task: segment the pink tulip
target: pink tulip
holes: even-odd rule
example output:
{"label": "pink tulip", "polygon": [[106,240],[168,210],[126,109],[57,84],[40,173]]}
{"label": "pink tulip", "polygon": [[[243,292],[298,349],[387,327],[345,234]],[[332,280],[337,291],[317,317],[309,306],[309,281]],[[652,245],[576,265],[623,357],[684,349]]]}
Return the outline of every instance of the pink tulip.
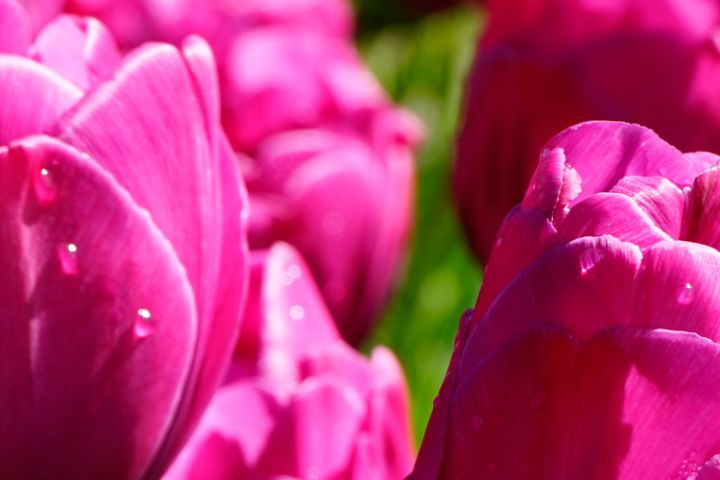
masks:
{"label": "pink tulip", "polygon": [[[258,150],[256,161],[247,165],[245,176],[251,194],[250,243],[253,248],[267,247],[279,239],[292,243],[305,255],[317,278],[319,286],[344,338],[353,344],[359,343],[374,323],[394,280],[395,266],[401,260],[409,231],[412,208],[413,166],[408,129],[404,127],[394,134],[390,134],[392,126],[373,125],[377,132],[387,134],[388,138],[378,138],[375,146],[367,144],[363,138],[348,132],[329,129],[300,130],[283,133],[269,138]],[[375,121],[402,122],[407,120],[396,117],[386,117]]]}
{"label": "pink tulip", "polygon": [[489,20],[487,29],[479,44],[478,55],[470,78],[464,125],[458,143],[458,153],[454,176],[455,195],[472,247],[482,261],[486,262],[499,226],[509,210],[520,201],[534,170],[543,144],[551,135],[578,122],[589,120],[620,120],[647,125],[683,151],[706,150],[720,153],[720,103],[716,91],[720,78],[720,2],[712,0],[496,0],[488,2]]}
{"label": "pink tulip", "polygon": [[546,146],[523,201],[507,216],[497,238],[475,311],[463,317],[450,367],[435,407],[412,478],[573,479],[718,478],[720,461],[720,402],[717,395],[720,384],[720,280],[720,223],[717,216],[720,204],[720,157],[706,153],[683,154],[649,130],[633,124],[597,122],[576,125],[553,138]]}
{"label": "pink tulip", "polygon": [[0,478],[157,478],[185,441],[220,381],[235,343],[248,271],[243,214],[247,202],[226,140],[218,124],[218,96],[212,55],[206,44],[195,37],[185,41],[181,49],[162,44],[145,46],[122,60],[108,32],[96,20],[59,16],[30,44],[28,17],[15,0],[0,0],[0,244],[0,299],[3,326],[0,369]]}
{"label": "pink tulip", "polygon": [[341,340],[306,265],[289,245],[278,243],[268,251],[253,253],[251,291],[238,350],[224,386],[218,391],[195,433],[166,476],[166,480],[211,480],[237,478],[278,478],[383,480],[402,479],[412,467],[406,388],[402,372],[394,356],[384,347],[375,347],[368,361]]}

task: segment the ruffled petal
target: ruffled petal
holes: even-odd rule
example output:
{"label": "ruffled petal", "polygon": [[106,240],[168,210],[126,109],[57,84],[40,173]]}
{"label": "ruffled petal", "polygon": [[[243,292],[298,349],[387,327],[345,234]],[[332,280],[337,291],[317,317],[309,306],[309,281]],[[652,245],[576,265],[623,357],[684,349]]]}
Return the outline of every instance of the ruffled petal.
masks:
{"label": "ruffled petal", "polygon": [[635,244],[644,249],[664,240],[671,240],[670,236],[657,226],[649,215],[630,196],[614,193],[598,193],[584,199],[574,206],[560,226],[558,232],[561,238],[567,241],[584,236],[592,236],[611,235],[621,240]]}
{"label": "ruffled petal", "polygon": [[611,192],[627,195],[652,219],[653,223],[673,239],[681,239],[686,198],[682,190],[666,179],[661,177],[636,177],[630,176],[622,179],[612,188]]}
{"label": "ruffled petal", "polygon": [[110,77],[121,61],[121,55],[109,31],[98,21],[92,18],[61,15],[54,20],[40,32],[30,50],[30,57],[58,73],[81,89],[87,90],[101,81]]}
{"label": "ruffled petal", "polygon": [[43,133],[55,124],[59,117],[82,97],[82,91],[51,70],[37,63],[23,57],[0,55],[0,114],[0,146],[6,145],[12,141],[31,134]]}
{"label": "ruffled petal", "polygon": [[174,251],[144,210],[138,207],[127,193],[89,157],[49,137],[31,137],[0,151],[0,214],[3,226],[2,277],[5,332],[0,347],[6,369],[0,371],[2,404],[13,413],[0,423],[0,476],[11,478],[138,478],[155,454],[177,408],[194,353],[197,318],[194,297],[185,272]]}
{"label": "ruffled petal", "polygon": [[476,319],[476,326],[469,338],[461,366],[461,372],[467,372],[490,353],[499,348],[512,337],[536,325],[548,323],[563,325],[582,340],[590,338],[600,330],[609,326],[633,324],[633,313],[635,286],[642,259],[641,251],[637,246],[606,236],[583,238],[550,250],[527,268],[507,285],[484,316]]}
{"label": "ruffled petal", "polygon": [[690,162],[685,161],[681,152],[660,138],[651,130],[637,125],[617,122],[602,122],[594,121],[584,123],[571,127],[557,135],[546,144],[547,149],[560,148],[564,150],[567,164],[576,170],[582,179],[582,191],[577,198],[576,202],[594,193],[608,191],[622,178],[628,176],[661,176],[667,178],[681,188],[690,185],[697,173],[692,168]]}
{"label": "ruffled petal", "polygon": [[703,245],[687,242],[662,242],[646,252],[636,294],[636,308],[634,324],[651,328],[663,328],[694,332],[720,342],[720,306],[717,301],[720,296],[720,279],[717,273],[720,269],[720,253],[714,249]]}

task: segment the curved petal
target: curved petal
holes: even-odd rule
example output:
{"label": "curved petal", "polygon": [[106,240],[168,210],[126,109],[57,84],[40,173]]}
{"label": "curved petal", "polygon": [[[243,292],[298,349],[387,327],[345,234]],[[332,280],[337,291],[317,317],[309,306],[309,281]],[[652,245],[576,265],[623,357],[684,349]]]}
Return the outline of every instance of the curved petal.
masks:
{"label": "curved petal", "polygon": [[58,73],[81,89],[87,90],[101,81],[110,77],[121,61],[121,55],[116,44],[110,33],[103,24],[94,18],[63,15],[56,18],[39,33],[30,49],[30,57]]}
{"label": "curved petal", "polygon": [[484,273],[484,277],[474,314],[477,318],[481,317],[497,296],[514,277],[528,265],[538,258],[543,252],[557,244],[559,239],[553,225],[543,213],[533,208],[525,208],[518,206],[508,214],[497,235],[490,259]]}
{"label": "curved petal", "polygon": [[626,195],[633,199],[638,206],[652,219],[653,223],[673,239],[680,239],[682,233],[682,226],[686,200],[685,193],[671,182],[662,177],[641,177],[629,176],[623,178],[612,188],[610,192]]}
{"label": "curved petal", "polygon": [[0,111],[0,145],[6,145],[12,141],[31,134],[43,133],[55,124],[59,117],[82,97],[82,91],[49,69],[31,60],[21,57],[4,55],[0,55],[0,103],[3,107]]}
{"label": "curved petal", "polygon": [[[301,380],[300,362],[312,351],[325,352],[329,346],[339,343],[340,339],[331,317],[313,280],[310,270],[294,249],[287,244],[277,243],[268,252],[261,276],[253,275],[261,286],[260,299],[251,298],[250,305],[256,304],[260,310],[256,311],[248,310],[249,323],[257,325],[260,360],[257,365],[262,369],[262,374],[271,378],[273,382],[292,389]],[[239,352],[245,356],[252,352]]]}
{"label": "curved petal", "polygon": [[[383,300],[392,276],[368,278],[371,258],[375,244],[376,231],[382,224],[384,173],[379,165],[373,163],[371,153],[362,148],[348,147],[323,153],[298,168],[283,190],[296,212],[285,239],[300,249],[313,269],[320,288],[344,338],[355,345],[367,331],[376,311]],[[382,296],[375,290],[382,289]],[[384,266],[392,270],[391,265]]]}
{"label": "curved petal", "polygon": [[258,472],[265,475],[282,474],[306,478],[330,478],[343,472],[350,463],[355,440],[366,416],[366,403],[355,390],[326,378],[320,377],[309,379],[302,383],[293,396],[285,409],[278,417],[276,427],[269,441],[274,447],[265,451],[258,464]]}
{"label": "curved petal", "polygon": [[516,277],[501,293],[484,316],[478,319],[475,327],[469,338],[460,368],[462,372],[468,372],[484,358],[514,336],[538,324],[550,323],[563,325],[582,340],[590,338],[600,330],[609,326],[633,324],[633,310],[637,278],[642,260],[642,254],[637,246],[607,236],[583,238],[550,250]]}
{"label": "curved petal", "polygon": [[664,328],[694,332],[720,342],[720,307],[717,300],[720,296],[720,280],[717,273],[720,269],[720,253],[714,249],[707,246],[689,242],[663,242],[646,251],[635,297],[636,307],[634,324],[651,328]]}
{"label": "curved petal", "polygon": [[575,478],[628,480],[642,478],[690,478],[697,468],[716,454],[720,446],[716,393],[720,385],[720,346],[694,334],[657,330],[646,331],[630,328],[619,328],[604,332],[583,346],[563,332],[532,332],[508,343],[502,350],[477,366],[456,391],[450,411],[449,437],[442,478],[529,478],[540,479]]}
{"label": "curved petal", "polygon": [[649,215],[629,196],[616,193],[606,193],[602,192],[587,197],[574,206],[560,226],[558,232],[561,238],[567,241],[584,236],[612,235],[620,240],[635,244],[644,249],[664,240],[671,240],[671,237],[657,226]]}
{"label": "curved petal", "polygon": [[231,152],[220,132],[209,131],[212,112],[208,112],[214,92],[201,90],[207,83],[207,74],[215,69],[208,49],[203,52],[191,46],[187,57],[170,45],[150,45],[136,51],[127,58],[112,80],[99,85],[59,122],[58,133],[62,139],[89,153],[128,190],[138,204],[148,210],[154,221],[173,246],[188,274],[196,299],[199,321],[195,359],[180,412],[166,446],[148,475],[158,475],[189,434],[220,380],[230,356],[239,324],[241,307],[244,301],[247,274],[243,211],[246,203]]}
{"label": "curved petal", "polygon": [[11,478],[91,477],[114,478],[138,478],[162,441],[179,402],[194,351],[197,316],[192,290],[175,252],[145,212],[137,206],[125,191],[87,156],[49,137],[31,137],[0,151],[0,223],[12,228],[3,229],[2,274],[5,334],[0,346],[6,368],[0,370],[2,404],[13,414],[0,423],[1,476]]}
{"label": "curved petal", "polygon": [[0,0],[0,54],[16,54],[23,55],[26,53],[31,37],[31,28],[30,21],[19,1],[15,0]]}
{"label": "curved petal", "polygon": [[557,135],[546,144],[547,149],[563,148],[566,158],[566,162],[578,172],[582,180],[582,191],[577,198],[576,202],[594,193],[608,191],[624,176],[663,176],[682,188],[690,185],[698,172],[693,170],[690,162],[684,160],[682,153],[659,137],[651,130],[637,125],[618,122],[602,122],[594,121],[584,123],[571,127]]}
{"label": "curved petal", "polygon": [[720,248],[720,223],[717,218],[720,213],[720,168],[716,167],[701,174],[696,178],[689,196],[689,204],[685,221],[685,239],[690,241],[699,243],[716,248]]}
{"label": "curved petal", "polygon": [[[379,478],[405,478],[411,470],[414,458],[413,447],[409,441],[412,437],[408,414],[409,396],[402,368],[391,351],[383,347],[376,347],[373,351],[370,359],[372,374],[369,401],[369,432],[363,434],[370,440],[366,446],[367,457],[377,469],[381,469]],[[363,478],[361,474],[358,478]]]}

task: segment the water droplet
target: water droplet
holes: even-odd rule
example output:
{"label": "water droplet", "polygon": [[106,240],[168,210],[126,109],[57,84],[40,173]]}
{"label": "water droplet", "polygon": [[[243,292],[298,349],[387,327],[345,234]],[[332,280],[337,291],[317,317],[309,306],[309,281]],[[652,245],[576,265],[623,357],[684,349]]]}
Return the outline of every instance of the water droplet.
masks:
{"label": "water droplet", "polygon": [[478,431],[482,428],[483,424],[483,420],[481,416],[477,415],[474,415],[472,419],[472,424],[474,431]]}
{"label": "water droplet", "polygon": [[305,315],[305,312],[303,307],[299,305],[295,305],[290,308],[289,312],[290,318],[297,321],[303,319]]}
{"label": "water droplet", "polygon": [[134,331],[135,335],[139,338],[145,338],[153,334],[155,330],[155,324],[151,313],[148,309],[144,308],[138,309],[134,324]]}
{"label": "water droplet", "polygon": [[695,292],[692,283],[687,282],[678,289],[677,298],[678,303],[685,305],[689,304],[694,300],[695,296]]}
{"label": "water droplet", "polygon": [[530,411],[538,411],[542,409],[547,403],[549,399],[549,392],[545,389],[538,389],[533,395],[530,401]]}
{"label": "water droplet", "polygon": [[337,213],[333,212],[325,215],[322,221],[322,227],[325,232],[332,235],[337,235],[343,232],[345,225],[345,221],[344,217]]}
{"label": "water droplet", "polygon": [[298,265],[293,264],[286,269],[285,274],[284,281],[285,285],[290,285],[302,275],[302,271]]}
{"label": "water droplet", "polygon": [[565,205],[562,210],[563,215],[566,216],[570,213],[570,207],[569,205]]}
{"label": "water droplet", "polygon": [[604,257],[603,253],[599,250],[590,248],[583,252],[580,256],[580,272],[581,276],[587,276],[598,264]]}
{"label": "water droplet", "polygon": [[33,179],[33,185],[36,197],[41,206],[48,206],[57,200],[57,188],[52,171],[48,166],[39,169]]}
{"label": "water droplet", "polygon": [[62,271],[67,275],[75,275],[78,273],[77,256],[77,246],[73,243],[69,243],[58,246],[57,253]]}
{"label": "water droplet", "polygon": [[499,236],[498,236],[496,240],[496,246],[498,247],[502,246],[503,240],[503,238]]}

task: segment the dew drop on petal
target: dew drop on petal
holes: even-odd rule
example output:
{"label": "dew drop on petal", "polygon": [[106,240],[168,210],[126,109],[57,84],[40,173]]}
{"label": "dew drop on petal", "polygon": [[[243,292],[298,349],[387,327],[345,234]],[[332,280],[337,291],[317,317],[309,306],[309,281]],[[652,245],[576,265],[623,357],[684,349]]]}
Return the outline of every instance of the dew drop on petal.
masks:
{"label": "dew drop on petal", "polygon": [[48,206],[57,200],[57,188],[52,171],[49,167],[40,167],[33,177],[33,186],[36,197],[41,206]]}
{"label": "dew drop on petal", "polygon": [[678,289],[677,298],[678,303],[685,305],[689,304],[693,301],[695,297],[695,293],[694,288],[692,284],[687,282]]}
{"label": "dew drop on petal", "polygon": [[284,281],[285,285],[289,286],[302,275],[302,271],[298,265],[293,264],[288,267],[285,272]]}
{"label": "dew drop on petal", "polygon": [[549,399],[549,392],[545,389],[540,388],[533,395],[530,401],[530,411],[538,411],[544,408],[547,403]]}
{"label": "dew drop on petal", "polygon": [[141,338],[145,338],[153,334],[155,330],[155,324],[151,313],[148,309],[144,308],[139,308],[137,312],[134,324],[134,332],[136,337]]}
{"label": "dew drop on petal", "polygon": [[59,261],[62,272],[67,275],[75,275],[78,273],[77,254],[78,249],[75,243],[69,243],[58,246],[57,251]]}
{"label": "dew drop on petal", "polygon": [[299,305],[294,305],[290,308],[289,312],[290,318],[297,321],[303,319],[305,315],[305,312],[303,307]]}

